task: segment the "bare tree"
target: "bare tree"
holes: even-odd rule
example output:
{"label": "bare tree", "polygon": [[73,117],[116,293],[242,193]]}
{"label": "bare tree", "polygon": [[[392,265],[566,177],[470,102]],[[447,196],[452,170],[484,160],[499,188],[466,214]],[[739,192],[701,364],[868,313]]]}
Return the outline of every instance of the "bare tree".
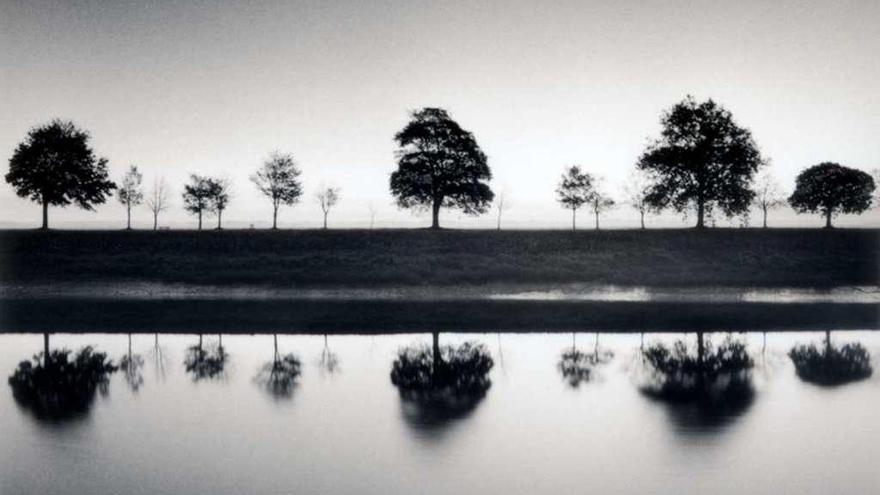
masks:
{"label": "bare tree", "polygon": [[590,208],[595,216],[595,229],[599,231],[599,218],[600,214],[613,208],[616,204],[613,199],[602,191],[600,186],[601,178],[596,180],[592,195],[589,199]]}
{"label": "bare tree", "polygon": [[640,228],[645,230],[645,216],[652,209],[646,199],[651,182],[648,175],[642,171],[636,168],[629,176],[623,187],[623,192],[626,203],[639,213],[640,217]]}
{"label": "bare tree", "polygon": [[377,209],[374,204],[370,202],[367,207],[368,207],[368,211],[370,219],[369,224],[369,229],[373,231],[375,218],[377,214]]}
{"label": "bare tree", "polygon": [[118,189],[118,200],[126,207],[127,215],[127,225],[126,230],[131,230],[131,208],[142,203],[144,196],[141,188],[142,180],[142,175],[139,171],[136,165],[130,165]]}
{"label": "bare tree", "polygon": [[507,209],[509,209],[510,205],[506,197],[507,195],[506,190],[502,190],[495,198],[495,207],[497,211],[497,230],[500,231],[501,227],[502,213]]}
{"label": "bare tree", "polygon": [[323,220],[323,229],[327,229],[327,219],[329,211],[338,203],[340,190],[336,187],[324,187],[316,194],[316,198],[319,203],[324,215]]}
{"label": "bare tree", "polygon": [[273,213],[273,220],[272,229],[277,229],[277,221],[278,211],[281,205],[291,206],[297,203],[302,193],[302,185],[299,179],[301,172],[291,155],[277,152],[272,153],[257,172],[251,176],[251,180],[263,194],[272,201]]}
{"label": "bare tree", "polygon": [[763,228],[767,228],[767,222],[768,212],[785,204],[785,197],[778,183],[772,175],[767,170],[763,170],[757,178],[755,185],[755,197],[753,201],[754,205],[762,211],[763,215]]}
{"label": "bare tree", "polygon": [[170,191],[166,180],[163,178],[156,178],[154,181],[153,187],[149,195],[145,200],[147,206],[153,214],[153,230],[157,230],[158,226],[158,217],[160,213],[168,209],[170,200]]}

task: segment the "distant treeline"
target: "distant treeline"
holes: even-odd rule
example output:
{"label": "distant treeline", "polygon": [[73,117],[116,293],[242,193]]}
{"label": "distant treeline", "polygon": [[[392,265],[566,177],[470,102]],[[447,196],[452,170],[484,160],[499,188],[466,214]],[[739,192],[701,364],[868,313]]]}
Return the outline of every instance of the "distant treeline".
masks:
{"label": "distant treeline", "polygon": [[[862,213],[879,201],[875,194],[875,178],[865,172],[828,161],[805,168],[797,177],[791,194],[786,196],[770,172],[768,159],[761,154],[748,129],[737,125],[730,112],[710,99],[702,103],[689,96],[661,114],[661,136],[650,143],[638,158],[624,189],[624,197],[616,201],[603,189],[601,178],[576,165],[565,166],[556,191],[559,204],[572,212],[572,230],[577,228],[577,211],[586,205],[595,218],[596,230],[602,213],[622,202],[639,213],[641,228],[645,228],[645,215],[666,210],[696,214],[696,227],[700,229],[720,215],[748,224],[748,209],[756,207],[763,213],[762,226],[767,227],[768,212],[787,203],[797,212],[821,214],[830,229],[834,215]],[[131,209],[144,204],[152,213],[154,231],[159,225],[159,215],[170,207],[171,188],[164,178],[157,177],[149,191],[143,189],[143,177],[137,166],[131,164],[118,184],[109,179],[108,160],[97,156],[89,144],[90,135],[70,121],[57,120],[33,128],[13,152],[5,178],[18,195],[42,204],[42,229],[48,229],[48,207],[76,205],[89,211],[115,193],[127,211],[127,229],[131,228]],[[391,174],[389,188],[399,208],[431,209],[433,229],[439,228],[440,209],[457,209],[467,215],[487,214],[492,207],[497,211],[497,229],[506,207],[504,193],[496,195],[487,183],[493,177],[486,157],[472,133],[465,130],[441,108],[425,108],[413,112],[407,125],[393,137],[397,143],[397,170]],[[251,177],[253,184],[272,204],[272,229],[276,229],[279,208],[298,204],[303,194],[301,171],[292,154],[273,151]],[[218,229],[222,229],[222,216],[230,202],[231,183],[228,179],[192,174],[182,190],[184,209],[197,217],[200,231],[204,215],[216,216]],[[340,201],[340,188],[324,187],[314,197],[323,210],[325,230],[329,213]],[[376,213],[370,208],[370,228]]]}

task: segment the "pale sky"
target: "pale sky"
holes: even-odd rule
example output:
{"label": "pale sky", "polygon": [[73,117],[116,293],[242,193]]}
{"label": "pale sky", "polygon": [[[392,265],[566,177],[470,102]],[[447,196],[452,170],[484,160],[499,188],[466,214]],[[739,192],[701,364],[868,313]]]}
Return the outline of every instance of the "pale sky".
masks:
{"label": "pale sky", "polygon": [[[228,2],[70,1],[1,0],[0,5],[0,173],[5,174],[10,156],[29,128],[57,117],[71,120],[92,133],[95,152],[109,159],[111,175],[116,182],[132,162],[143,170],[147,188],[155,176],[164,176],[174,187],[172,207],[160,224],[194,228],[196,220],[181,209],[180,190],[190,172],[231,178],[234,196],[223,220],[227,227],[268,226],[272,208],[247,179],[273,149],[293,153],[302,169],[306,192],[300,205],[281,210],[280,227],[318,227],[322,216],[313,195],[321,184],[340,186],[343,200],[330,217],[330,227],[366,226],[370,202],[377,207],[377,226],[428,226],[430,218],[396,210],[388,190],[388,177],[395,167],[393,136],[415,108],[440,105],[473,134],[489,158],[495,192],[505,191],[510,208],[504,212],[504,224],[512,228],[566,228],[571,217],[556,203],[554,189],[564,167],[575,163],[604,178],[609,192],[616,195],[647,141],[658,134],[660,113],[687,95],[714,99],[732,111],[739,125],[748,127],[783,187],[790,190],[798,170],[826,160],[869,171],[880,166],[880,1],[848,1],[512,1]],[[52,207],[49,221],[56,228],[124,227],[124,210],[115,198],[93,212]],[[39,205],[18,198],[6,183],[0,184],[0,226],[37,227],[41,216]],[[495,224],[494,212],[477,219],[444,211],[440,224],[451,227],[488,227]],[[771,215],[771,224],[822,226],[822,218],[783,211]],[[637,214],[623,205],[603,218],[604,227],[636,227]],[[859,218],[839,218],[839,225],[880,225],[877,209]],[[132,213],[135,227],[150,226],[150,212],[143,206]],[[676,213],[648,220],[652,225],[685,225]],[[580,226],[589,227],[589,214],[583,209]]]}

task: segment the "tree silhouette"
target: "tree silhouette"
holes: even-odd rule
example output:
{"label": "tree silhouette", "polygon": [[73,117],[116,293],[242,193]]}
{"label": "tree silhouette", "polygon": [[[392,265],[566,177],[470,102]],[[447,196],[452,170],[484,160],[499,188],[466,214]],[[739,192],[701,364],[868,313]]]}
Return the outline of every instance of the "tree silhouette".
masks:
{"label": "tree silhouette", "polygon": [[297,203],[302,193],[302,186],[299,178],[301,173],[291,154],[276,152],[272,153],[257,172],[251,176],[251,180],[261,192],[271,200],[273,211],[272,229],[277,229],[277,217],[280,206],[284,205],[291,206]]}
{"label": "tree silhouette", "polygon": [[599,219],[600,213],[605,212],[613,208],[616,204],[614,200],[608,196],[607,196],[596,187],[592,196],[589,202],[590,209],[591,209],[595,216],[595,229],[599,231]]}
{"label": "tree silhouette", "polygon": [[507,200],[507,191],[501,191],[495,198],[495,207],[497,211],[497,230],[500,231],[501,227],[502,214],[505,210],[510,208],[510,204]]}
{"label": "tree silhouette", "polygon": [[754,193],[750,188],[752,178],[762,163],[762,159],[749,131],[738,126],[733,120],[731,113],[711,100],[700,103],[689,96],[663,114],[661,138],[653,142],[639,158],[637,168],[651,174],[656,179],[650,188],[646,199],[649,205],[658,209],[669,207],[680,213],[692,208],[697,212],[697,228],[703,228],[707,212],[716,207],[729,217],[744,213],[754,198]]}
{"label": "tree silhouette", "polygon": [[592,201],[595,195],[594,184],[595,180],[591,174],[582,172],[578,165],[573,165],[567,169],[562,176],[556,191],[557,192],[558,200],[565,208],[572,210],[572,230],[576,230],[576,211],[583,205]]}
{"label": "tree silhouette", "polygon": [[870,208],[875,187],[874,180],[869,174],[859,170],[845,167],[833,162],[824,162],[806,169],[797,176],[795,190],[788,200],[793,209],[799,213],[821,213],[826,219],[826,228],[832,228],[832,217],[840,213],[860,213]]}
{"label": "tree silhouette", "polygon": [[227,179],[219,178],[207,178],[208,208],[210,212],[216,215],[218,219],[217,230],[222,230],[222,215],[230,200],[230,183]]}
{"label": "tree silhouette", "polygon": [[329,212],[338,202],[340,198],[339,188],[335,187],[324,187],[315,196],[320,206],[323,213],[323,229],[327,230],[327,219]]}
{"label": "tree silhouette", "polygon": [[190,183],[185,185],[182,197],[185,210],[198,216],[198,230],[202,230],[202,221],[203,213],[210,210],[211,198],[210,179],[206,177],[193,174],[190,177]]}
{"label": "tree silhouette", "polygon": [[763,222],[762,227],[767,229],[767,219],[769,210],[777,208],[785,204],[784,196],[782,195],[781,188],[771,174],[766,170],[758,176],[755,186],[755,194],[754,204],[762,211],[763,217]]}
{"label": "tree silhouette", "polygon": [[636,168],[629,176],[623,188],[623,193],[626,199],[626,203],[639,213],[640,217],[640,228],[645,230],[645,216],[651,209],[651,205],[647,202],[647,198],[651,181],[646,173]]}
{"label": "tree silhouette", "polygon": [[290,353],[282,356],[279,352],[277,334],[273,334],[274,351],[272,361],[265,363],[258,373],[255,379],[256,382],[262,384],[265,388],[273,397],[286,399],[291,398],[299,376],[301,372],[301,362],[294,354]]}
{"label": "tree silhouette", "polygon": [[153,215],[153,230],[157,230],[158,226],[158,218],[160,213],[168,209],[170,200],[170,193],[168,185],[164,178],[157,178],[154,182],[153,187],[149,195],[146,197],[145,202]]}
{"label": "tree silhouette", "polygon": [[142,175],[139,171],[136,165],[130,165],[117,191],[119,201],[126,207],[127,217],[127,230],[131,230],[131,211],[132,207],[143,203],[144,195],[141,188],[142,180]]}
{"label": "tree silhouette", "polygon": [[461,128],[442,108],[424,108],[412,113],[412,120],[394,137],[398,144],[398,169],[391,174],[390,189],[400,208],[432,208],[432,229],[439,229],[439,212],[442,207],[459,209],[468,215],[478,215],[486,212],[495,196],[485,181],[492,179],[486,156],[479,147],[472,133]]}
{"label": "tree silhouette", "polygon": [[48,209],[50,205],[63,207],[73,203],[85,210],[93,210],[93,206],[104,202],[116,185],[108,179],[107,159],[96,157],[88,142],[90,137],[86,131],[78,129],[72,122],[55,119],[49,124],[33,128],[29,132],[25,141],[19,144],[9,161],[9,170],[4,179],[15,189],[17,195],[38,202],[42,205],[42,229],[48,229]]}

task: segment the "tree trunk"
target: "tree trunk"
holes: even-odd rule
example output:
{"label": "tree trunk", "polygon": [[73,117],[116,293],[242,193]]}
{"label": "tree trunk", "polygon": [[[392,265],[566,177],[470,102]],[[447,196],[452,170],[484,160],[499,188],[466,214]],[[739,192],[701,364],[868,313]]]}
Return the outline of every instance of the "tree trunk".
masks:
{"label": "tree trunk", "polygon": [[641,229],[644,230],[645,228],[645,223],[644,219],[645,215],[644,211],[640,211],[640,219]]}
{"label": "tree trunk", "polygon": [[833,228],[831,221],[832,215],[832,211],[833,210],[829,209],[825,211],[826,221],[825,228]]}
{"label": "tree trunk", "polygon": [[218,221],[217,230],[222,230],[222,210],[218,210]]}
{"label": "tree trunk", "polygon": [[323,229],[326,230],[327,228],[327,220],[328,212],[325,211],[324,213],[323,222]]}
{"label": "tree trunk", "polygon": [[704,228],[705,204],[701,201],[699,201],[697,207],[697,221],[696,228],[700,229]]}
{"label": "tree trunk", "polygon": [[153,229],[154,231],[157,230],[158,226],[158,212],[154,211],[154,215],[153,213],[154,218]]}
{"label": "tree trunk", "polygon": [[278,207],[277,205],[273,205],[273,217],[272,230],[277,230],[277,221]]}
{"label": "tree trunk", "polygon": [[704,339],[703,332],[697,332],[697,339],[698,367],[702,373],[704,361]]}
{"label": "tree trunk", "polygon": [[435,373],[441,365],[441,356],[439,344],[439,332],[433,332],[432,335],[433,362],[433,370]]}
{"label": "tree trunk", "polygon": [[497,221],[497,230],[500,231],[501,229],[501,218],[502,214],[500,208],[499,211]]}
{"label": "tree trunk", "polygon": [[44,198],[42,206],[42,225],[41,229],[44,230],[48,230],[48,204],[46,200]]}
{"label": "tree trunk", "polygon": [[203,211],[199,210],[198,215],[198,230],[201,231],[202,229],[202,212]]}
{"label": "tree trunk", "polygon": [[127,225],[126,230],[131,230],[131,204],[127,202]]}
{"label": "tree trunk", "polygon": [[765,205],[765,207],[763,207],[763,228],[767,228],[767,221],[768,209]]}
{"label": "tree trunk", "polygon": [[595,229],[598,230],[599,230],[599,212],[597,211],[593,213],[595,213]]}
{"label": "tree trunk", "polygon": [[48,366],[49,361],[50,357],[49,350],[49,334],[50,333],[46,332],[43,334],[44,346],[44,367]]}
{"label": "tree trunk", "polygon": [[431,229],[440,229],[439,222],[439,213],[441,205],[441,202],[435,199],[432,205],[432,222]]}
{"label": "tree trunk", "polygon": [[576,208],[572,208],[572,230],[575,231],[576,229]]}

